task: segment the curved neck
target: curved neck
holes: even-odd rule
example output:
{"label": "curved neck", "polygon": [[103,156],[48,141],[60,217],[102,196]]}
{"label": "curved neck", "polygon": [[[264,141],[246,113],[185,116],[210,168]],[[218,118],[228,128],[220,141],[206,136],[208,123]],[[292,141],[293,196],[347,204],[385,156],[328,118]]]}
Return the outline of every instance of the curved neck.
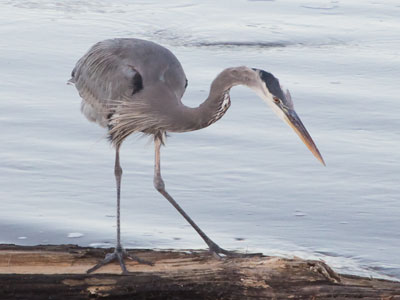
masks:
{"label": "curved neck", "polygon": [[232,87],[238,85],[248,85],[251,79],[247,76],[243,76],[243,70],[247,71],[251,69],[245,67],[240,67],[236,68],[229,68],[222,71],[213,81],[211,85],[209,94],[206,100],[196,108],[187,107],[183,105],[181,114],[185,116],[183,119],[185,124],[181,128],[186,128],[182,131],[191,131],[200,129],[208,126],[216,122],[223,116],[230,106],[230,99],[229,92]]}

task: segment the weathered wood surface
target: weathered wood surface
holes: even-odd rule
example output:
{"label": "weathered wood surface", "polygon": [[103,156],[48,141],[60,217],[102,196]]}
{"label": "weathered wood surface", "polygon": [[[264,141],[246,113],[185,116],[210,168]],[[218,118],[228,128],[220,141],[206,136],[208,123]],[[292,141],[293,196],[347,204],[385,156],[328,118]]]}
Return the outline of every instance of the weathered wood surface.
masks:
{"label": "weathered wood surface", "polygon": [[336,274],[324,262],[298,259],[286,259],[275,257],[229,258],[217,260],[204,251],[189,251],[183,252],[169,251],[135,250],[129,251],[139,257],[154,262],[154,266],[143,265],[132,262],[126,262],[131,275],[120,275],[120,267],[115,263],[108,265],[89,276],[84,272],[103,257],[110,249],[83,248],[72,245],[27,247],[10,245],[0,245],[0,300],[15,299],[135,299],[374,299],[391,300],[400,299],[400,283],[389,281]]}

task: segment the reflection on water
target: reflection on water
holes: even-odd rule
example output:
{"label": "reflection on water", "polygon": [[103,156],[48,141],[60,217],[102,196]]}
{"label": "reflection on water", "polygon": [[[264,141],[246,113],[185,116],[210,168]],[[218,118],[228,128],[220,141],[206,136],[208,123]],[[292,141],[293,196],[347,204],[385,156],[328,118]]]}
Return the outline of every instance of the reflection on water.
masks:
{"label": "reflection on water", "polygon": [[[115,201],[113,166],[114,153],[106,141],[103,129],[86,121],[79,111],[80,101],[75,89],[65,84],[76,61],[94,42],[111,37],[135,37],[153,40],[170,48],[181,61],[190,83],[183,100],[187,105],[196,106],[207,96],[209,82],[225,67],[243,65],[264,69],[276,75],[284,86],[290,89],[296,109],[328,163],[326,169],[320,165],[291,130],[273,115],[267,106],[245,87],[234,88],[231,93],[232,105],[224,118],[211,127],[192,133],[172,134],[162,152],[163,174],[168,190],[208,234],[222,246],[243,251],[261,251],[270,255],[292,255],[323,259],[340,271],[365,275],[400,277],[399,243],[400,211],[399,191],[400,131],[398,89],[400,8],[394,0],[383,3],[367,1],[360,7],[359,1],[230,1],[228,11],[225,4],[206,1],[200,3],[149,1],[133,3],[129,1],[6,1],[0,4],[0,33],[3,38],[0,47],[0,90],[2,109],[0,115],[0,183],[0,242],[21,244],[58,243],[75,243],[83,245],[110,246],[114,243]],[[124,143],[121,155],[123,169],[122,234],[126,247],[205,248],[203,242],[152,186],[153,148],[146,140],[133,137]]]}

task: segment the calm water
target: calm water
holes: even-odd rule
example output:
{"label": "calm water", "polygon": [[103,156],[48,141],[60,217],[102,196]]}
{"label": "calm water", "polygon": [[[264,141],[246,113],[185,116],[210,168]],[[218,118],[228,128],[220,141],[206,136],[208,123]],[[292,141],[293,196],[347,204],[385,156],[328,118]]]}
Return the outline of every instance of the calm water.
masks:
{"label": "calm water", "polygon": [[[177,1],[173,2],[155,1],[55,1],[2,0],[0,4],[0,185],[0,242],[21,244],[74,243],[82,245],[111,246],[114,242],[115,221],[114,152],[106,141],[103,129],[87,121],[80,113],[80,100],[75,88],[65,84],[76,61],[94,42],[111,37],[135,37],[153,40],[170,48],[181,61],[190,83],[183,100],[187,105],[196,106],[206,97],[210,81],[225,67],[243,65],[261,68],[274,73],[291,92],[298,113],[309,130],[325,159],[327,167],[322,167],[291,130],[273,115],[269,108],[248,89],[236,86],[231,92],[232,106],[222,120],[210,127],[197,132],[171,135],[162,153],[163,175],[169,191],[208,234],[223,247],[245,251],[261,251],[268,255],[280,255],[324,259],[338,271],[369,276],[400,278],[400,165],[400,106],[399,95],[400,59],[400,3],[396,0],[376,1],[299,1],[295,0],[257,1]],[[124,145],[122,151],[123,182],[122,233],[125,246],[144,248],[205,248],[205,244],[152,185],[153,147],[146,139],[131,137]]]}

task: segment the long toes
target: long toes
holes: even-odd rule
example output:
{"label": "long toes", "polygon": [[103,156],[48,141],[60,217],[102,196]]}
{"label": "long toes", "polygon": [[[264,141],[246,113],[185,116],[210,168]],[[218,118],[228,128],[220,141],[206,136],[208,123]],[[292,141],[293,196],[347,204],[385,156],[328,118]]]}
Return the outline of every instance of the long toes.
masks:
{"label": "long toes", "polygon": [[221,254],[228,257],[244,258],[249,257],[263,256],[263,254],[261,253],[241,253],[233,251],[229,251],[219,247],[219,246],[216,245],[211,248],[210,247],[210,251],[213,255],[215,257],[219,259],[221,258]]}
{"label": "long toes", "polygon": [[[227,257],[243,257],[243,254],[237,252],[231,251],[230,251],[220,248],[217,255],[220,257],[221,257],[221,254]],[[214,253],[216,252],[213,252],[214,256],[215,255]]]}
{"label": "long toes", "polygon": [[87,274],[91,273],[105,265],[112,261],[116,258],[116,254],[114,253],[108,253],[105,258],[93,267],[87,270],[86,272]]}
{"label": "long toes", "polygon": [[216,259],[222,259],[221,254],[220,256],[221,250],[222,249],[218,247],[217,249],[213,248],[210,248],[209,251],[213,256]]}
{"label": "long toes", "polygon": [[117,253],[117,257],[123,274],[127,274],[128,272],[125,264],[124,261],[122,253]]}
{"label": "long toes", "polygon": [[141,264],[145,264],[147,265],[154,266],[154,263],[153,262],[138,258],[138,257],[133,255],[127,254],[126,253],[126,257],[131,260],[134,261],[135,261]]}

